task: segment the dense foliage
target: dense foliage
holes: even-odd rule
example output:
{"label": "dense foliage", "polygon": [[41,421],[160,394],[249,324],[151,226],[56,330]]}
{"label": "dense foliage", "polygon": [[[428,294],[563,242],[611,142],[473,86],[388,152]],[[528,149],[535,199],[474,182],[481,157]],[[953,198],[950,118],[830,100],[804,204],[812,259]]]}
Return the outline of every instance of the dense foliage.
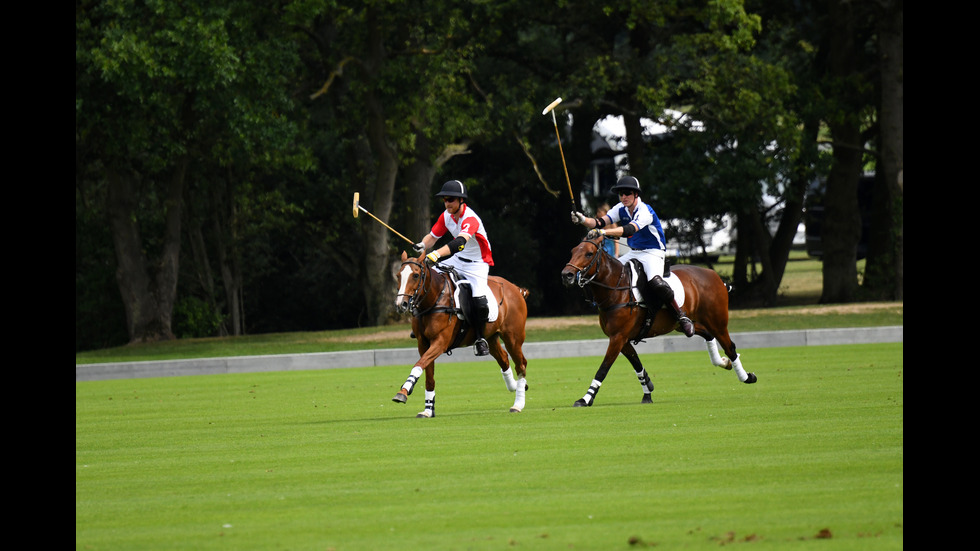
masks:
{"label": "dense foliage", "polygon": [[[558,274],[584,230],[568,222],[571,207],[590,211],[607,196],[579,195],[599,175],[604,182],[626,171],[637,176],[661,216],[702,224],[729,214],[738,220],[737,282],[740,302],[773,303],[810,182],[824,177],[841,213],[851,212],[853,184],[866,167],[885,177],[884,230],[871,281],[879,298],[901,298],[901,186],[901,81],[881,63],[880,26],[901,44],[901,2],[884,1],[859,8],[836,0],[818,4],[732,0],[687,2],[495,2],[299,0],[269,3],[248,0],[190,1],[79,0],[76,4],[76,350],[178,337],[327,329],[381,324],[392,318],[390,263],[409,244],[370,218],[350,215],[355,191],[369,211],[414,240],[421,237],[441,207],[431,196],[445,179],[463,179],[490,232],[496,264],[492,271],[530,289],[531,315],[562,315],[590,311],[580,295],[561,288]],[[841,216],[827,260],[828,301],[858,299],[852,217]],[[614,152],[594,149],[594,124],[611,116],[622,117],[626,133]],[[898,139],[880,134],[878,120],[893,112],[898,88]],[[656,136],[643,132],[644,121],[656,121],[669,131]],[[540,110],[560,95],[554,123]],[[840,44],[841,21],[853,32]],[[887,168],[875,148],[889,150]]]}

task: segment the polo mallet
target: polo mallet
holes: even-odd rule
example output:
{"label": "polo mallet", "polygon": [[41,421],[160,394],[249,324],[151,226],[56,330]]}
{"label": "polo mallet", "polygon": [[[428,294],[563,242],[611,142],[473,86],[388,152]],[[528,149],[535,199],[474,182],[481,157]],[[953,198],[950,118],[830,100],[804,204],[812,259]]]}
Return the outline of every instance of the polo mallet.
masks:
{"label": "polo mallet", "polygon": [[564,171],[570,195],[570,199],[572,203],[572,209],[576,211],[576,204],[569,177],[561,143],[561,137],[557,125],[556,116],[555,118],[554,109],[562,100],[561,96],[550,104],[542,111],[542,115],[546,115],[547,113],[551,112],[554,125],[556,131],[556,135],[563,164]]}
{"label": "polo mallet", "polygon": [[359,203],[359,193],[355,191],[353,198],[353,217],[357,219],[359,210],[364,212],[410,244],[414,245],[415,243],[395,230],[364,208]]}

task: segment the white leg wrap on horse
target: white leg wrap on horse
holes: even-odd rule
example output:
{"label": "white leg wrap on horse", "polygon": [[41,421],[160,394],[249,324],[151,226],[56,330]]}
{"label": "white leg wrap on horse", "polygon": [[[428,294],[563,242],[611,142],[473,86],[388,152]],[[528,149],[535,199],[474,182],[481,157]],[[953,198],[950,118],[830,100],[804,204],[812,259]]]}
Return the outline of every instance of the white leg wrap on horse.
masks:
{"label": "white leg wrap on horse", "polygon": [[583,397],[584,401],[589,404],[594,400],[594,397],[602,383],[596,379],[594,379],[591,384],[589,389]]}
{"label": "white leg wrap on horse", "polygon": [[740,360],[742,356],[738,355],[732,365],[738,377],[739,381],[744,382],[748,381],[748,375],[742,366]]}
{"label": "white leg wrap on horse", "polygon": [[431,391],[425,390],[425,407],[424,411],[420,413],[420,415],[428,418],[434,417],[434,401],[435,391]]}
{"label": "white leg wrap on horse", "polygon": [[518,388],[518,384],[514,377],[512,368],[505,371],[501,370],[502,376],[508,390],[508,391],[513,392]]}
{"label": "white leg wrap on horse", "polygon": [[510,411],[522,411],[525,406],[526,380],[523,376],[516,381],[515,402]]}
{"label": "white leg wrap on horse", "polygon": [[725,364],[719,352],[717,341],[713,339],[705,342],[706,344],[712,364],[716,366],[721,366]]}
{"label": "white leg wrap on horse", "polygon": [[645,394],[650,394],[653,390],[652,386],[648,386],[648,376],[644,369],[642,369],[638,372],[636,372],[637,377],[642,387]]}
{"label": "white leg wrap on horse", "polygon": [[411,392],[413,388],[419,377],[421,377],[423,370],[421,367],[416,365],[413,368],[403,387],[406,391]]}

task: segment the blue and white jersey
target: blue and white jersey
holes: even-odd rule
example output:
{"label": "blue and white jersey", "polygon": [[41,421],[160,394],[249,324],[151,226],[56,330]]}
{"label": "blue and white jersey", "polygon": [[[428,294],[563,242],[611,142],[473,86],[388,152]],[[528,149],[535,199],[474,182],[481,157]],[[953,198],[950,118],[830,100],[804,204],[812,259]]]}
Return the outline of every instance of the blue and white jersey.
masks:
{"label": "blue and white jersey", "polygon": [[632,223],[639,228],[633,235],[627,238],[627,243],[632,250],[666,250],[666,241],[660,220],[652,207],[636,196],[635,203],[635,212],[631,214],[621,202],[614,206],[608,213],[613,222],[623,226]]}

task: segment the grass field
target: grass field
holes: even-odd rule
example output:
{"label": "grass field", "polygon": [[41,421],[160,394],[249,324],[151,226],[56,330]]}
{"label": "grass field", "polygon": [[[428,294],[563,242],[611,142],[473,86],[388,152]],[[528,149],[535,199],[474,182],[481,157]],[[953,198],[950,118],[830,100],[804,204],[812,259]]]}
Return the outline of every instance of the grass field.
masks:
{"label": "grass field", "polygon": [[507,413],[512,400],[494,366],[474,363],[444,364],[437,371],[436,419],[414,419],[423,404],[420,390],[403,406],[389,401],[407,374],[407,366],[106,381],[76,383],[76,550],[492,550],[741,549],[898,550],[903,548],[903,344],[741,350],[745,367],[760,376],[757,385],[740,384],[732,372],[710,367],[706,353],[643,355],[656,387],[653,405],[640,405],[641,387],[624,359],[615,363],[592,408],[570,407],[586,391],[599,358],[540,360],[530,363],[527,408],[520,414]]}

